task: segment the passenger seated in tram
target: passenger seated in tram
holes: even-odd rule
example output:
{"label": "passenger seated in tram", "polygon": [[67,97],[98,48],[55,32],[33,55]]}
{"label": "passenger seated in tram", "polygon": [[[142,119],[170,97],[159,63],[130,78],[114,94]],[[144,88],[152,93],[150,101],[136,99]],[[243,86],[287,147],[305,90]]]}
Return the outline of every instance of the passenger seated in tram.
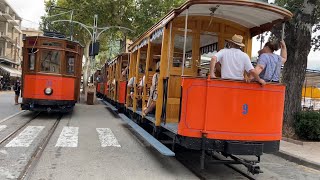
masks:
{"label": "passenger seated in tram", "polygon": [[158,61],[156,65],[156,73],[153,75],[152,80],[152,84],[150,88],[150,92],[149,97],[147,104],[147,107],[144,108],[142,112],[142,116],[144,117],[149,113],[155,109],[156,105],[156,103],[158,95],[157,91],[158,85],[158,81],[160,73],[160,61]]}
{"label": "passenger seated in tram", "polygon": [[[278,43],[270,41],[265,44],[264,48],[259,51],[259,58],[257,64],[255,68],[256,72],[259,74],[260,78],[265,80],[267,82],[274,82],[279,83],[280,80],[281,66],[286,62],[287,58],[287,51],[285,42],[283,40]],[[274,53],[275,50],[276,52],[279,48],[280,45],[281,51],[280,56]],[[250,79],[253,79],[252,75],[251,77],[250,75]]]}
{"label": "passenger seated in tram", "polygon": [[212,57],[210,67],[210,74],[211,78],[216,78],[215,73],[215,66],[218,61],[221,65],[221,78],[226,79],[240,80],[244,80],[244,71],[245,71],[255,78],[261,85],[265,85],[267,83],[262,79],[261,79],[251,63],[249,56],[240,49],[246,46],[242,43],[243,39],[244,38],[240,35],[236,35],[236,34],[230,39],[229,39],[225,41],[229,42],[230,48],[221,50]]}
{"label": "passenger seated in tram", "polygon": [[133,99],[134,91],[134,85],[136,81],[135,80],[136,78],[135,77],[131,77],[128,82],[127,87],[130,88],[130,95],[131,99]]}

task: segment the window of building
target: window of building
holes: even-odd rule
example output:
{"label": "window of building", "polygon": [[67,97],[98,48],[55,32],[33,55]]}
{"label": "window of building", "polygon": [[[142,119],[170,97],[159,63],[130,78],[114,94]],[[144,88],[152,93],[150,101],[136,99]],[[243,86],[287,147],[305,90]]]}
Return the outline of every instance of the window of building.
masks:
{"label": "window of building", "polygon": [[25,40],[26,36],[26,34],[23,34],[22,37],[23,40]]}
{"label": "window of building", "polygon": [[52,50],[43,50],[41,56],[41,60],[40,62],[41,66],[41,70],[42,72],[55,73],[60,73],[61,53],[60,51]]}

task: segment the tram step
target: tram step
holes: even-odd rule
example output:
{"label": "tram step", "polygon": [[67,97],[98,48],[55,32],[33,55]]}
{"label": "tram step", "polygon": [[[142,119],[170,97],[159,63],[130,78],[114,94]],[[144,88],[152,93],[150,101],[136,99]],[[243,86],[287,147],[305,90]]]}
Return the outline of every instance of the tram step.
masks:
{"label": "tram step", "polygon": [[173,152],[168,148],[156,139],[143,129],[127,117],[124,114],[120,113],[119,115],[128,125],[132,127],[134,131],[135,131],[140,135],[157,150],[163,155],[168,156],[175,156],[175,153]]}
{"label": "tram step", "polygon": [[106,101],[104,100],[101,101],[106,105],[113,111],[117,111],[119,110],[112,105]]}

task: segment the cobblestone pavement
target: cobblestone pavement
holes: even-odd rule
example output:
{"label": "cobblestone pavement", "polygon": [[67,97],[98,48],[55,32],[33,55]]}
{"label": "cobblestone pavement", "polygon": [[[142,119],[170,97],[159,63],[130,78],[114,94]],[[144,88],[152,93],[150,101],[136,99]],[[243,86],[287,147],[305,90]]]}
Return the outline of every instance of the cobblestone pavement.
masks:
{"label": "cobblestone pavement", "polygon": [[[14,105],[14,92],[12,91],[0,91],[0,120],[5,118],[16,113],[20,111],[20,105]],[[20,97],[19,102],[21,102],[21,98]]]}

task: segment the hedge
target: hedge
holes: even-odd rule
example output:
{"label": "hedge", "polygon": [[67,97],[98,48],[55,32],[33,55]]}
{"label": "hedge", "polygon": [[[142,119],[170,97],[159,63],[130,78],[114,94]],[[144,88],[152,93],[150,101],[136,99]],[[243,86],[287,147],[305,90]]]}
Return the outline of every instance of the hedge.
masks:
{"label": "hedge", "polygon": [[314,140],[319,141],[320,139],[320,112],[318,111],[306,111],[304,112],[300,112],[296,117],[294,127],[295,125],[295,131],[299,138],[307,140]]}

